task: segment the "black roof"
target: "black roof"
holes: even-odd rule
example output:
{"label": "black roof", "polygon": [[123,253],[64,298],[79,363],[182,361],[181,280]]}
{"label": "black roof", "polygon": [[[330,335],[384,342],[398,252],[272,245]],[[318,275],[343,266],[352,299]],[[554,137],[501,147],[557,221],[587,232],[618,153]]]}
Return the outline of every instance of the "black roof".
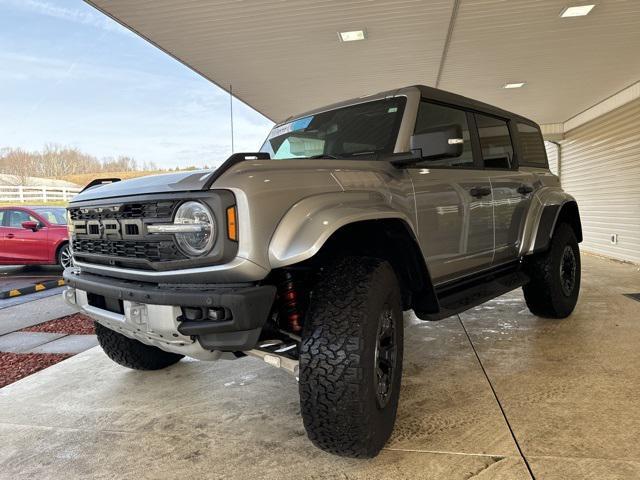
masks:
{"label": "black roof", "polygon": [[446,91],[422,85],[415,85],[415,88],[418,88],[423,98],[450,104],[456,105],[467,109],[487,113],[496,116],[520,121],[537,126],[537,123],[525,117],[476,100]]}

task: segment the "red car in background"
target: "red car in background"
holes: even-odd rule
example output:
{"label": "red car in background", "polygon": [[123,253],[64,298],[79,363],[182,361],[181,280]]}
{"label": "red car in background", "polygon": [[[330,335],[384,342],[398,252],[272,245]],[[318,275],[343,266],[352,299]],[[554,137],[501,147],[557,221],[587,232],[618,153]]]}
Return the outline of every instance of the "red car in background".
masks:
{"label": "red car in background", "polygon": [[72,265],[72,259],[69,245],[66,221],[66,209],[62,207],[42,206],[13,206],[9,207],[0,207],[0,264],[9,265],[38,264],[58,264],[64,268]]}

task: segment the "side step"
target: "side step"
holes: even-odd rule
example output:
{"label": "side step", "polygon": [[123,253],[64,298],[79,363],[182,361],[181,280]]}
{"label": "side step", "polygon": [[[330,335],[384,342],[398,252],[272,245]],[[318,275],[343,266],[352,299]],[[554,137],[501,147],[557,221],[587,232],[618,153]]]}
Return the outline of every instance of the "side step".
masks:
{"label": "side step", "polygon": [[282,369],[293,375],[298,381],[299,377],[299,361],[287,354],[291,351],[298,348],[299,342],[292,342],[286,343],[281,340],[266,340],[262,341],[253,349],[242,352],[249,356],[261,359],[266,363],[274,367]]}
{"label": "side step", "polygon": [[436,287],[436,292],[440,306],[440,312],[429,314],[424,314],[420,317],[427,320],[439,320],[465,311],[522,286],[528,282],[530,278],[520,269],[520,263],[515,263],[488,272],[480,275],[449,283]]}

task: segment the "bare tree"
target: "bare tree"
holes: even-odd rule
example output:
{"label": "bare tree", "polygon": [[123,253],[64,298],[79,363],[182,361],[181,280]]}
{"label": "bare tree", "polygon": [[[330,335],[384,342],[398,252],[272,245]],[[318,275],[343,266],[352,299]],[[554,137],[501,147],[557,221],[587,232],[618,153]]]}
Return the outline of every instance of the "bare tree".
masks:
{"label": "bare tree", "polygon": [[0,173],[8,174],[3,179],[5,184],[14,185],[21,185],[25,186],[29,184],[29,177],[34,176],[34,168],[37,161],[37,155],[19,148],[17,149],[3,149],[0,155]]}
{"label": "bare tree", "polygon": [[[47,144],[41,152],[31,152],[18,148],[5,148],[0,150],[0,173],[5,174],[5,181],[17,185],[26,185],[29,177],[51,177],[56,178],[68,175],[88,173],[133,171],[140,170],[139,165],[132,157],[127,156],[109,157],[101,160],[91,155],[85,153],[74,147],[63,146],[55,144]],[[151,162],[144,162],[141,170],[158,170],[157,164]]]}
{"label": "bare tree", "polygon": [[136,161],[132,158],[127,156],[120,156],[114,159],[110,158],[103,161],[103,171],[133,171],[138,170],[138,166]]}

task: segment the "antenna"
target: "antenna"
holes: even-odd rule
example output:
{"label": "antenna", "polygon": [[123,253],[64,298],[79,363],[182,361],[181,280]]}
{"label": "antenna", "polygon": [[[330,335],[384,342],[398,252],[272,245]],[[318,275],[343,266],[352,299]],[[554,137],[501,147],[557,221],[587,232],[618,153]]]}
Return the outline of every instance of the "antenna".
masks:
{"label": "antenna", "polygon": [[234,134],[233,113],[233,98],[232,87],[231,83],[229,87],[230,99],[230,121],[231,141],[231,145],[232,155],[235,151],[234,146]]}

